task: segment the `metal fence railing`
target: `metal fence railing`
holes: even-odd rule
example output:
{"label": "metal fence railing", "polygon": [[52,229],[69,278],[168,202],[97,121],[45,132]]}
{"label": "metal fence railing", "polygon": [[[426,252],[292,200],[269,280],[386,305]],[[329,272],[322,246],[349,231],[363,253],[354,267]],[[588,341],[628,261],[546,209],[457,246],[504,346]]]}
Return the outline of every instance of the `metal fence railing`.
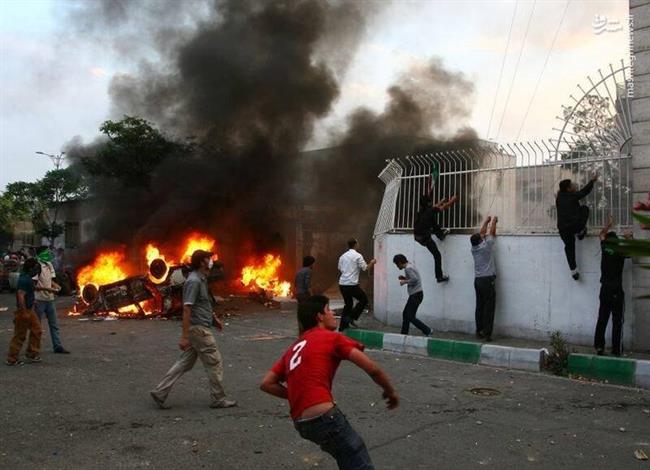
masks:
{"label": "metal fence railing", "polygon": [[632,225],[631,208],[631,156],[613,150],[595,153],[590,149],[575,149],[560,153],[542,141],[524,144],[482,145],[478,147],[391,159],[379,176],[386,187],[375,229],[375,235],[388,232],[412,230],[422,194],[432,192],[434,202],[457,194],[458,202],[441,215],[441,225],[452,230],[469,230],[478,228],[487,215],[499,215],[499,231],[514,233],[547,233],[556,231],[555,197],[559,181],[569,178],[581,186],[587,183],[594,172],[600,173],[600,179],[589,196],[583,200],[591,209],[589,228],[601,227],[611,213],[619,226],[626,227]]}

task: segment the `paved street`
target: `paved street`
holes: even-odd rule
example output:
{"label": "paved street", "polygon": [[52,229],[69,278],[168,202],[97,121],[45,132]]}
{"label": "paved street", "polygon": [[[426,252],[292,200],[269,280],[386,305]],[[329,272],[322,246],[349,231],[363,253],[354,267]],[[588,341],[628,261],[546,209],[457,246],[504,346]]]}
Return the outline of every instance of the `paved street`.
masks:
{"label": "paved street", "polygon": [[[296,326],[294,314],[250,305],[229,318],[225,332],[217,337],[225,363],[225,381],[230,397],[239,400],[240,407],[226,410],[209,410],[206,380],[200,364],[182,379],[170,397],[171,410],[157,410],[147,394],[177,358],[180,321],[134,320],[95,322],[60,316],[64,345],[74,353],[69,356],[53,355],[45,326],[43,363],[16,368],[0,367],[0,469],[154,468],[159,469],[211,468],[226,469],[276,469],[335,468],[332,460],[311,443],[301,440],[290,423],[286,403],[259,392],[258,384],[265,371],[290,343]],[[334,391],[339,404],[357,430],[363,435],[378,469],[550,468],[631,469],[650,468],[650,463],[635,460],[634,449],[643,449],[650,455],[650,392],[458,363],[368,351],[392,376],[403,401],[400,408],[389,413],[380,401],[380,391],[368,377],[347,363],[339,370]],[[5,355],[12,330],[13,296],[0,295],[0,305],[10,309],[0,314],[0,348]],[[469,391],[479,386],[496,390],[495,396],[476,395]]]}

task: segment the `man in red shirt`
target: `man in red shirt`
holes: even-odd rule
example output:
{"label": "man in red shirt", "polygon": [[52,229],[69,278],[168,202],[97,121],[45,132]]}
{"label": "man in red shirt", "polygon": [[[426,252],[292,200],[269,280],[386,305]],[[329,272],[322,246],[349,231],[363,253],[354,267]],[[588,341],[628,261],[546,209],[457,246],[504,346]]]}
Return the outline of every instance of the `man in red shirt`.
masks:
{"label": "man in red shirt", "polygon": [[362,352],[363,345],[337,332],[337,322],[329,306],[329,299],[324,296],[312,296],[298,308],[298,316],[303,332],[299,338],[274,365],[264,378],[260,386],[261,390],[272,395],[289,401],[291,415],[296,429],[302,437],[317,444],[336,459],[339,469],[374,469],[364,441],[351,426],[335,404],[331,391],[333,378],[341,361],[347,359],[365,371],[381,387],[389,409],[398,407],[399,399],[384,371]]}

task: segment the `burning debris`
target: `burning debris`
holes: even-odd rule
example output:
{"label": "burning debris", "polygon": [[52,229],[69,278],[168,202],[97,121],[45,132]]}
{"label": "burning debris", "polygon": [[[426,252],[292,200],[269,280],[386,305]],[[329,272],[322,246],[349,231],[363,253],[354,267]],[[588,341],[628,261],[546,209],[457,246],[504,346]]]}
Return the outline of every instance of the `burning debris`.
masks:
{"label": "burning debris", "polygon": [[[144,256],[148,269],[146,273],[137,273],[133,265],[127,262],[125,252],[118,250],[107,251],[99,254],[91,263],[80,270],[77,277],[80,293],[80,298],[70,315],[114,316],[143,318],[149,316],[176,316],[182,314],[182,295],[183,285],[190,271],[189,261],[193,252],[198,249],[214,252],[217,241],[211,237],[195,232],[187,236],[177,258],[169,257],[152,242],[146,245]],[[241,269],[241,277],[233,286],[235,291],[246,293],[270,307],[274,307],[273,296],[289,296],[291,286],[289,282],[280,280],[278,270],[282,263],[280,256],[268,254],[261,261],[253,262]],[[218,255],[214,253],[213,258],[215,262],[207,281],[211,283],[224,279],[224,266],[218,259]]]}

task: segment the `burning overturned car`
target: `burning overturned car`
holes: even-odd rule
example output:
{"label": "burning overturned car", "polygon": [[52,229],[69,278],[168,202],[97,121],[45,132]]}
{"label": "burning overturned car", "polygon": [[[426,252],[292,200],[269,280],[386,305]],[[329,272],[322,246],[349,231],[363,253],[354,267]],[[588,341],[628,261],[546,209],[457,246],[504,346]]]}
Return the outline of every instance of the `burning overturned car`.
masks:
{"label": "burning overturned car", "polygon": [[[188,236],[178,262],[166,259],[165,255],[152,244],[148,244],[145,250],[147,274],[131,274],[135,269],[127,262],[124,251],[109,251],[98,254],[92,263],[82,268],[77,275],[80,296],[70,315],[112,316],[142,318],[149,316],[174,316],[182,314],[182,295],[183,285],[190,271],[189,260],[193,252],[198,249],[214,252],[215,240],[205,235],[194,233]],[[234,287],[264,301],[275,295],[288,296],[290,292],[290,283],[278,279],[277,271],[281,263],[279,256],[266,254],[261,261],[243,267],[241,274]],[[208,276],[208,283],[225,280],[224,266],[215,253],[213,258],[214,263]]]}

